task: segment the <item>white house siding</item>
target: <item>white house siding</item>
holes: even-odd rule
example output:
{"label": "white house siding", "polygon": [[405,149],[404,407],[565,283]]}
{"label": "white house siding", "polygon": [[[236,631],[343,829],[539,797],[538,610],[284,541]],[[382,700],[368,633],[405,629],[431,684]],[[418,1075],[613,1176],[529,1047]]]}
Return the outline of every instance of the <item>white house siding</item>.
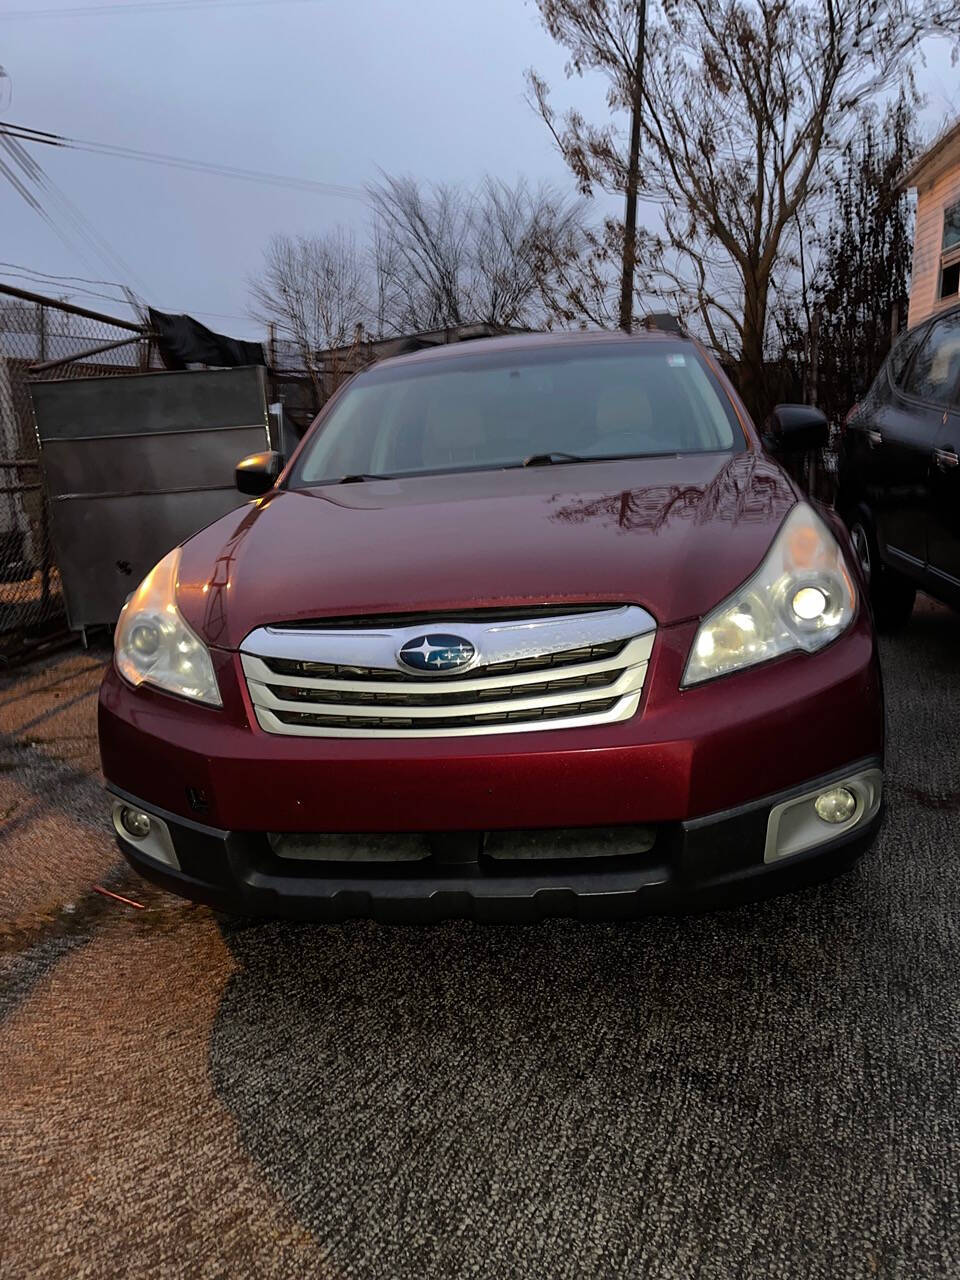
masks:
{"label": "white house siding", "polygon": [[[919,323],[939,307],[938,293],[942,245],[944,211],[960,200],[960,148],[954,162],[931,183],[921,185],[918,189],[916,220],[908,320],[909,327]],[[956,304],[958,298],[954,296],[942,305]]]}

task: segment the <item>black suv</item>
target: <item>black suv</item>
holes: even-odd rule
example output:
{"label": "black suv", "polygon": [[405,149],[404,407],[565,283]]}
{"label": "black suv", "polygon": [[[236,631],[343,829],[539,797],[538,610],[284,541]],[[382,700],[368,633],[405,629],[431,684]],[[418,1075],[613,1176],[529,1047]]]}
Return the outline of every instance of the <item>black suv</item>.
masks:
{"label": "black suv", "polygon": [[934,316],[901,335],[864,399],[850,414],[844,428],[839,465],[837,506],[847,523],[871,593],[876,623],[882,630],[902,626],[910,616],[917,587],[953,607],[960,607],[960,334],[960,306]]}

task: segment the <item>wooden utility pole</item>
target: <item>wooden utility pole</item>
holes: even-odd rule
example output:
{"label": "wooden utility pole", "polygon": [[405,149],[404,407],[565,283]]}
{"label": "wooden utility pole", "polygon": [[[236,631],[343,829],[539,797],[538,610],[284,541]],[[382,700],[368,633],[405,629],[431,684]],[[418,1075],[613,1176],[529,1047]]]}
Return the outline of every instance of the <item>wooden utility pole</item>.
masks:
{"label": "wooden utility pole", "polygon": [[622,271],[619,316],[620,328],[629,333],[632,329],[634,280],[636,259],[637,217],[637,191],[639,180],[639,163],[646,10],[646,0],[640,0],[638,10],[637,42],[634,69],[627,179]]}

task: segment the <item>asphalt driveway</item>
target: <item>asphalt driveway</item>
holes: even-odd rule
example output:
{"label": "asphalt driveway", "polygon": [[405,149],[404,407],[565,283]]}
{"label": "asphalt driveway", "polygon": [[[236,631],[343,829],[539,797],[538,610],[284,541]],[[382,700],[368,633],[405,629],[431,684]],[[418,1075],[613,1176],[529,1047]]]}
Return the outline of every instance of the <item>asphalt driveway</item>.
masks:
{"label": "asphalt driveway", "polygon": [[[851,874],[795,896],[724,913],[600,927],[560,921],[532,927],[220,925],[211,913],[144,886],[121,864],[109,834],[95,751],[95,691],[104,655],[74,652],[0,680],[0,1277],[171,1276],[375,1278],[495,1277],[743,1280],[958,1277],[960,1258],[960,617],[924,601],[907,633],[883,644],[889,727],[888,818],[876,851]],[[142,911],[97,893],[95,884],[139,902]]]}

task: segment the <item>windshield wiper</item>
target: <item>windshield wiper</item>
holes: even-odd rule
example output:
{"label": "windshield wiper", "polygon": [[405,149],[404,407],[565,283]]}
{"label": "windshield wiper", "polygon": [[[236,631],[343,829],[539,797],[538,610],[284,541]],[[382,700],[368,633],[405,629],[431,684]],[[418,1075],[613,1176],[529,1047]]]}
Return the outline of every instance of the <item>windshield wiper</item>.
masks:
{"label": "windshield wiper", "polygon": [[344,476],[334,482],[338,484],[359,483],[390,478],[390,476],[367,473],[352,473]]}
{"label": "windshield wiper", "polygon": [[529,455],[524,459],[521,465],[524,467],[553,465],[565,462],[575,462],[596,461],[596,458],[559,451],[551,451]]}

